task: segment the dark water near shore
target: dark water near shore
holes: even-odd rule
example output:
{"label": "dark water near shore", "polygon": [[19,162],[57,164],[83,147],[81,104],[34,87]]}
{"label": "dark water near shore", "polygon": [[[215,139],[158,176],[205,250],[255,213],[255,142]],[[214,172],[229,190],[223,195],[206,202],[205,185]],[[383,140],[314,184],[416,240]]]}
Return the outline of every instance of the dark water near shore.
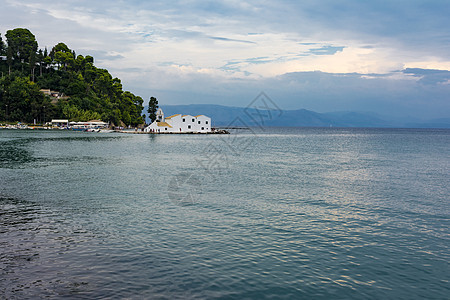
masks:
{"label": "dark water near shore", "polygon": [[109,299],[134,298],[174,299],[206,298],[243,299],[331,299],[367,298],[378,299],[447,299],[450,292],[450,234],[450,130],[278,128],[257,132],[248,130],[232,135],[136,135],[55,131],[48,132],[0,130],[0,299],[62,298]]}

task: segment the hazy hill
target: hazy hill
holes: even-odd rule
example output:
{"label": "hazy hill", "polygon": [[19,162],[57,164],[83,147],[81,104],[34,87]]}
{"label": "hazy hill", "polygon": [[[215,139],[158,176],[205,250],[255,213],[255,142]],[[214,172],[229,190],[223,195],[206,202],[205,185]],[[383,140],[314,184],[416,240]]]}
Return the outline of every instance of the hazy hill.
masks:
{"label": "hazy hill", "polygon": [[[265,126],[296,127],[396,127],[427,128],[450,128],[450,118],[425,121],[421,122],[390,119],[373,113],[353,112],[342,112],[320,113],[304,109],[298,110],[283,110],[280,117],[278,112],[272,112],[271,117],[267,114],[262,119]],[[179,113],[193,115],[203,114],[212,118],[213,126],[224,126],[244,124],[250,126],[261,124],[261,113],[253,109],[248,109],[241,107],[231,107],[219,105],[205,104],[194,104],[190,105],[163,105],[161,106],[166,116]],[[235,120],[239,121],[231,124]],[[147,108],[144,108],[145,113]]]}

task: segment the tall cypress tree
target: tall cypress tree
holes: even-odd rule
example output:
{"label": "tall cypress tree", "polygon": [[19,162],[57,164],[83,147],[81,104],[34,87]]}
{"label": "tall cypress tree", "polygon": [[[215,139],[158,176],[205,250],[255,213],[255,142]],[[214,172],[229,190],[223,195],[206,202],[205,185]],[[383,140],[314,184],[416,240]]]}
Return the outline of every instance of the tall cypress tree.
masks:
{"label": "tall cypress tree", "polygon": [[158,102],[156,98],[155,97],[151,97],[149,101],[148,109],[147,111],[149,115],[151,122],[154,122],[156,119],[156,112],[158,108]]}

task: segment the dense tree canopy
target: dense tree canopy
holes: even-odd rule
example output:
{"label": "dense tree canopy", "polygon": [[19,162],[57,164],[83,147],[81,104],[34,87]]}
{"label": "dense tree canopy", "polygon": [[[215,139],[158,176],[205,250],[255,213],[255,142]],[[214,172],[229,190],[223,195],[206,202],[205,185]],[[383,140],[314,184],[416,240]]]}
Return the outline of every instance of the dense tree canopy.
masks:
{"label": "dense tree canopy", "polygon": [[20,66],[22,73],[24,70],[24,66],[28,69],[33,71],[35,66],[36,50],[37,52],[38,44],[34,36],[28,29],[18,28],[13,30],[8,30],[5,36],[6,36],[8,45],[7,48],[7,61],[9,66],[9,70],[14,67],[19,68]]}
{"label": "dense tree canopy", "polygon": [[[38,44],[33,34],[27,29],[17,28],[6,33],[6,43],[3,42],[0,35],[0,56],[7,57],[0,59],[0,69],[2,77],[0,79],[0,120],[31,122],[35,121],[40,122],[48,121],[52,118],[68,118],[74,121],[84,121],[92,119],[99,119],[116,125],[130,125],[135,126],[144,123],[141,113],[143,109],[143,99],[127,91],[123,91],[121,80],[113,77],[107,70],[95,67],[93,57],[78,55],[65,44],[61,42],[54,46],[49,53],[47,49],[38,49]],[[39,90],[48,89],[59,92],[57,97],[46,96]]]}

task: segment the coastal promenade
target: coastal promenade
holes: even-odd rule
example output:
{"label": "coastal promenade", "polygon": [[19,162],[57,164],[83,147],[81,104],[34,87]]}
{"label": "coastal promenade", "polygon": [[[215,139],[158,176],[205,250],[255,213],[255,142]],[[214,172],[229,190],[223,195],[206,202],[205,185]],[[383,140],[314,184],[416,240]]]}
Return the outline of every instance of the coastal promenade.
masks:
{"label": "coastal promenade", "polygon": [[208,134],[230,134],[230,132],[226,130],[222,129],[218,129],[210,132],[148,132],[137,130],[114,130],[113,132],[123,133],[130,134],[176,134],[180,135],[180,134],[184,135],[197,134],[203,134],[201,135]]}
{"label": "coastal promenade", "polygon": [[[92,132],[109,133],[113,132],[117,133],[134,134],[230,134],[230,132],[224,129],[216,129],[210,132],[146,132],[140,129],[121,130],[103,129],[99,129],[97,130],[85,130],[85,132]],[[73,129],[62,128],[58,127],[40,126],[30,126],[23,124],[19,124],[17,125],[4,125],[0,126],[0,131],[1,129],[10,130],[51,130],[49,131],[58,130],[66,130],[70,131]]]}

